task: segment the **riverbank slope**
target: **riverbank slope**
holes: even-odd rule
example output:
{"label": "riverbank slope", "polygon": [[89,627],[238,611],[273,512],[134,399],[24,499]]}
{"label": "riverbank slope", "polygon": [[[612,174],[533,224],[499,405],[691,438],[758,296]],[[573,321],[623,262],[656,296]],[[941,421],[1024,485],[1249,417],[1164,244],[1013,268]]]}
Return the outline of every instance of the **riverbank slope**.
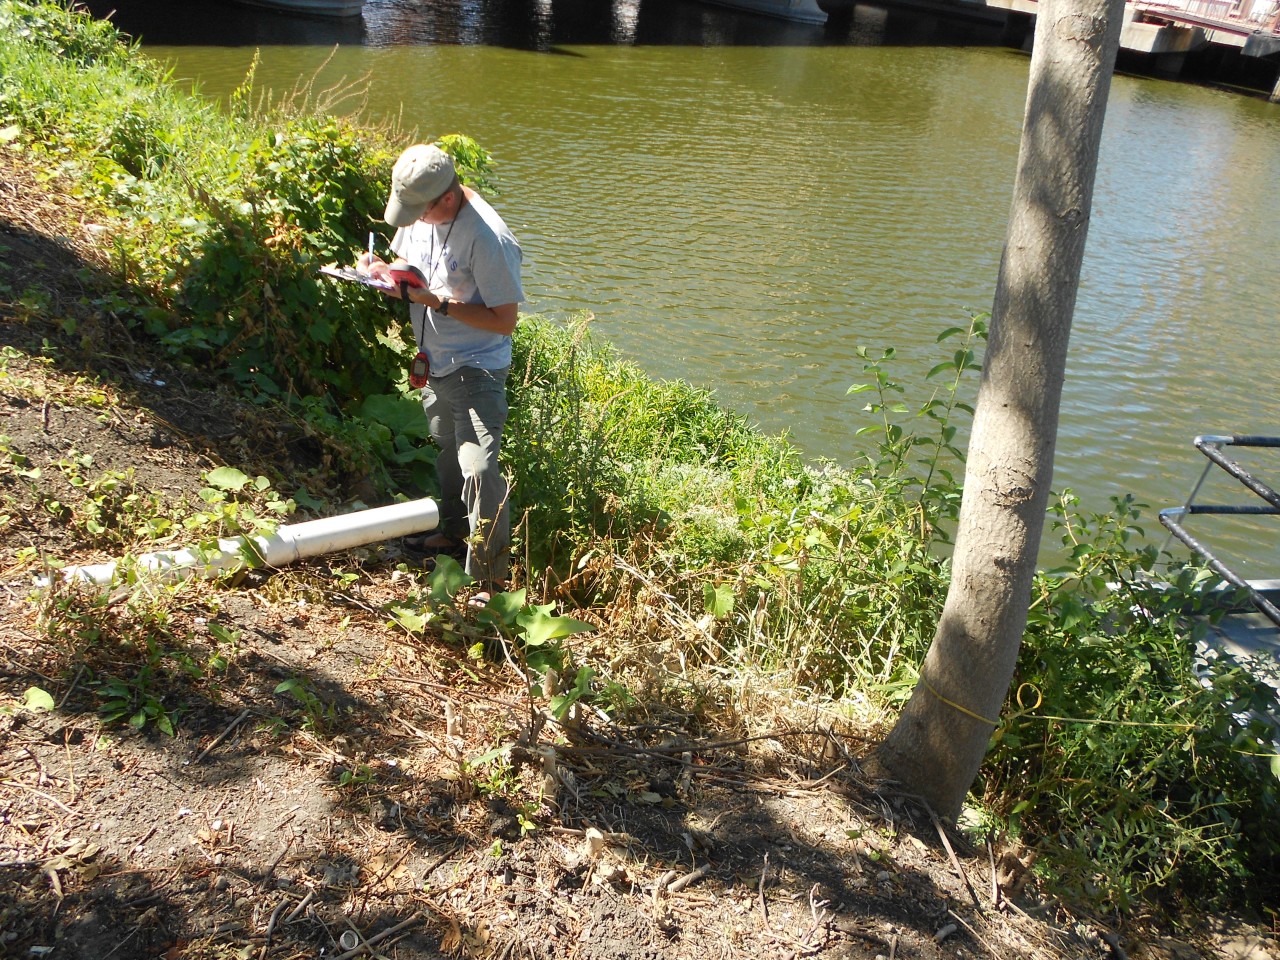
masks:
{"label": "riverbank slope", "polygon": [[[212,584],[156,585],[125,576],[111,593],[33,584],[65,562],[93,561],[260,528],[263,518],[359,509],[429,476],[429,447],[405,441],[422,414],[412,396],[387,388],[403,375],[384,304],[348,301],[312,276],[317,246],[345,252],[362,245],[382,176],[377,140],[319,116],[229,119],[172,92],[97,24],[66,24],[57,7],[0,3],[38,30],[0,32],[4,90],[0,359],[4,398],[0,567],[4,573],[3,856],[8,950],[80,956],[312,954],[398,927],[400,955],[740,955],[1095,956],[1140,943],[1153,904],[1266,890],[1266,780],[1221,726],[1221,689],[1206,691],[1190,668],[1174,624],[1092,585],[1141,559],[1123,551],[1129,511],[1094,532],[1064,511],[1082,565],[1062,577],[1042,576],[1020,679],[1044,692],[1043,708],[1011,711],[995,737],[975,816],[1021,831],[1022,843],[943,831],[908,799],[861,775],[861,759],[907,689],[945,587],[945,562],[935,547],[959,492],[942,468],[932,483],[910,472],[919,454],[952,452],[889,421],[897,384],[875,367],[887,427],[858,471],[813,470],[686,385],[655,383],[589,347],[582,331],[522,320],[508,454],[519,493],[517,589],[478,611],[455,567],[386,543]],[[1105,926],[1070,903],[1105,904],[1104,890],[1123,894]],[[935,389],[927,424],[947,424],[955,389]],[[940,368],[957,385],[974,357],[964,348]]]}
{"label": "riverbank slope", "polygon": [[[573,734],[542,718],[546,707],[502,661],[474,658],[465,639],[484,633],[473,612],[454,610],[434,637],[387,631],[385,605],[404,595],[419,563],[388,543],[283,571],[250,573],[231,585],[186,587],[175,605],[121,592],[105,599],[69,589],[33,594],[27,550],[54,561],[92,557],[52,507],[78,512],[95,494],[72,475],[116,476],[134,495],[196,501],[208,469],[226,463],[254,473],[256,459],[280,457],[260,410],[149,355],[141,343],[124,353],[83,348],[53,321],[81,315],[110,291],[82,284],[84,268],[110,258],[64,185],[0,151],[0,272],[6,503],[16,506],[0,556],[4,573],[2,742],[4,950],[9,955],[117,958],[347,955],[363,939],[394,945],[392,956],[673,957],[1108,957],[1121,942],[1132,957],[1247,956],[1225,951],[1226,941],[1260,943],[1247,927],[1171,939],[1140,924],[1121,932],[1038,899],[1010,847],[993,869],[987,851],[940,832],[930,820],[858,774],[857,756],[873,735],[785,697],[752,696],[761,713],[711,735],[656,701],[647,705],[648,721],[624,728],[591,717]],[[151,722],[103,726],[99,684],[126,674],[124,638],[141,634],[156,642],[150,674],[130,677],[128,694]],[[39,311],[13,294],[34,289],[48,294]],[[172,736],[160,731],[158,716],[172,718]]]}

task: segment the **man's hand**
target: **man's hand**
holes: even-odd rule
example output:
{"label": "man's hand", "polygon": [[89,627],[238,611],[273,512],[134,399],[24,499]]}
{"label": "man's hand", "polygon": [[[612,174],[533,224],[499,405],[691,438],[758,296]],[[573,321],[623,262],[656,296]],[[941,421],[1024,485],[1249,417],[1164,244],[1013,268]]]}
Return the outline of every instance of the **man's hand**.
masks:
{"label": "man's hand", "polygon": [[385,268],[387,265],[375,254],[364,252],[358,258],[355,265],[356,272],[362,275],[375,275],[375,269],[381,267]]}

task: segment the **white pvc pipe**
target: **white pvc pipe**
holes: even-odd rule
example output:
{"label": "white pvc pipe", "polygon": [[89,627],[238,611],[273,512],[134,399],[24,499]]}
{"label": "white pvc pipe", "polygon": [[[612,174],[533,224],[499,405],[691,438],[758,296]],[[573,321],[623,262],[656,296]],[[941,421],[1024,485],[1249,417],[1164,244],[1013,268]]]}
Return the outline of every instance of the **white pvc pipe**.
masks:
{"label": "white pvc pipe", "polygon": [[[163,580],[174,581],[196,576],[210,580],[248,565],[255,552],[268,567],[279,568],[302,559],[433,529],[439,525],[439,510],[434,500],[425,498],[281,527],[272,534],[218,540],[216,548],[195,546],[169,551],[158,551],[141,555],[136,559],[136,569]],[[105,563],[67,567],[60,572],[63,580],[87,582],[107,587],[114,582],[118,560]],[[46,579],[40,586],[49,586]]]}

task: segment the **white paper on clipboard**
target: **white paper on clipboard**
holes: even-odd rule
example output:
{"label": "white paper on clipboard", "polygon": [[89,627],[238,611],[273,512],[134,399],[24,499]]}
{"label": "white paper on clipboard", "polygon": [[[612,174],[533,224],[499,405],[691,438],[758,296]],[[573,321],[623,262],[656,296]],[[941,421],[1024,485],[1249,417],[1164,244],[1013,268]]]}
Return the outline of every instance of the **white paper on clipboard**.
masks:
{"label": "white paper on clipboard", "polygon": [[324,275],[385,291],[397,289],[392,285],[387,284],[371,276],[359,274],[350,266],[339,266],[334,263],[321,267],[320,272]]}

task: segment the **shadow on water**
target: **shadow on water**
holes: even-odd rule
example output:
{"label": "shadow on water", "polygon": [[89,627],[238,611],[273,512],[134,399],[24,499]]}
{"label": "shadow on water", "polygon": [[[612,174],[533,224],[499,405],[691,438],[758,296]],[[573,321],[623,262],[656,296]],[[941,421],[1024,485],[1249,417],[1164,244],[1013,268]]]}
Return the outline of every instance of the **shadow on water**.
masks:
{"label": "shadow on water", "polygon": [[943,5],[927,9],[832,2],[826,25],[796,23],[692,0],[498,0],[369,0],[360,18],[324,19],[242,6],[230,0],[192,0],[180,6],[160,0],[90,0],[85,5],[95,16],[110,17],[122,31],[152,45],[246,46],[251,45],[483,45],[542,52],[564,52],[558,48],[571,45],[748,46],[996,45],[1004,41],[1003,19]]}

